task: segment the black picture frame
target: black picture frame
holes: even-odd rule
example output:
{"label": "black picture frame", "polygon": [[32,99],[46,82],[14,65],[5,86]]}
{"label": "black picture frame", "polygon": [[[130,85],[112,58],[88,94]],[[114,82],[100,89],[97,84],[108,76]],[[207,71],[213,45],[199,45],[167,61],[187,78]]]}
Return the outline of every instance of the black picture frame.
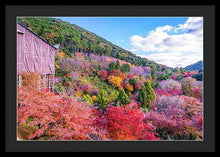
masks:
{"label": "black picture frame", "polygon": [[[6,98],[4,111],[5,119],[5,151],[8,152],[214,152],[215,150],[215,6],[213,5],[5,5],[5,63],[6,67],[5,72],[5,94]],[[158,16],[162,17],[169,16],[185,16],[183,17],[202,16],[204,19],[204,94],[204,141],[17,141],[16,130],[16,118],[17,114],[16,105],[16,43],[16,18],[19,16],[100,16]]]}

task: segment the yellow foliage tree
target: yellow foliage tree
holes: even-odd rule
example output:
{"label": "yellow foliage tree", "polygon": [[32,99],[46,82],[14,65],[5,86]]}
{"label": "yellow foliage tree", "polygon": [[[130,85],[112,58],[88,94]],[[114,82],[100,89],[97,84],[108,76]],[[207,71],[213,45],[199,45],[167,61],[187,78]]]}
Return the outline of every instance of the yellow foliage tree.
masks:
{"label": "yellow foliage tree", "polygon": [[120,89],[122,88],[121,84],[122,80],[122,78],[118,76],[115,76],[111,75],[108,77],[108,81],[114,88],[117,87]]}
{"label": "yellow foliage tree", "polygon": [[124,57],[128,57],[129,56],[125,53],[122,53],[123,58]]}
{"label": "yellow foliage tree", "polygon": [[129,95],[131,95],[131,93],[133,90],[133,86],[132,86],[128,83],[125,87],[128,92]]}

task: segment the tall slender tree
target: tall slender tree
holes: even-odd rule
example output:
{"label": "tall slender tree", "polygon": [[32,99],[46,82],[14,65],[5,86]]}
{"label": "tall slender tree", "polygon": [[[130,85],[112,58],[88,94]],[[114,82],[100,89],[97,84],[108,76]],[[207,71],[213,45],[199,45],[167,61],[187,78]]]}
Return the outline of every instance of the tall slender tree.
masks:
{"label": "tall slender tree", "polygon": [[119,60],[117,60],[116,63],[115,69],[120,70],[121,68]]}
{"label": "tall slender tree", "polygon": [[149,110],[147,111],[151,111],[151,104],[154,100],[155,102],[156,96],[152,87],[151,88],[151,84],[149,80],[148,82],[147,80],[146,87],[143,85],[142,85],[137,99],[139,100],[137,101],[141,103],[141,107],[145,109],[146,108]]}
{"label": "tall slender tree", "polygon": [[126,105],[130,103],[132,101],[130,101],[128,96],[125,92],[123,88],[119,90],[119,94],[117,98],[115,100],[116,105],[118,102],[120,106]]}

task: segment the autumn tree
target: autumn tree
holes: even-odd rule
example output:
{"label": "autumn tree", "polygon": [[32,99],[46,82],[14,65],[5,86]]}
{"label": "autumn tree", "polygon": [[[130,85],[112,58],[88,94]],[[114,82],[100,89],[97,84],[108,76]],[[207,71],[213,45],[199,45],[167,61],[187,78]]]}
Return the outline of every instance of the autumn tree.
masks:
{"label": "autumn tree", "polygon": [[125,88],[128,92],[129,95],[131,95],[131,93],[133,90],[133,85],[132,87],[129,83],[127,84],[126,84]]}
{"label": "autumn tree", "polygon": [[122,78],[118,76],[115,76],[112,75],[108,76],[108,81],[114,88],[117,87],[120,89],[122,88],[121,84],[122,80]]}
{"label": "autumn tree", "polygon": [[98,74],[102,81],[105,81],[107,77],[108,73],[106,70],[100,70],[98,73]]}
{"label": "autumn tree", "polygon": [[109,70],[109,75],[118,76],[123,80],[126,78],[125,74],[119,70],[111,70],[110,72]]}

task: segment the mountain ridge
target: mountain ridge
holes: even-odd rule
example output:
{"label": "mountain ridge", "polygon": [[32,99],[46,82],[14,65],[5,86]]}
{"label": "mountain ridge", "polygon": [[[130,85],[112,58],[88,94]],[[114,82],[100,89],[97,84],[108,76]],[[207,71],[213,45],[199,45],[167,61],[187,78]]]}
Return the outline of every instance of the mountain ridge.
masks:
{"label": "mountain ridge", "polygon": [[203,61],[201,60],[197,62],[189,65],[183,68],[184,69],[188,71],[198,71],[202,69],[203,65]]}

